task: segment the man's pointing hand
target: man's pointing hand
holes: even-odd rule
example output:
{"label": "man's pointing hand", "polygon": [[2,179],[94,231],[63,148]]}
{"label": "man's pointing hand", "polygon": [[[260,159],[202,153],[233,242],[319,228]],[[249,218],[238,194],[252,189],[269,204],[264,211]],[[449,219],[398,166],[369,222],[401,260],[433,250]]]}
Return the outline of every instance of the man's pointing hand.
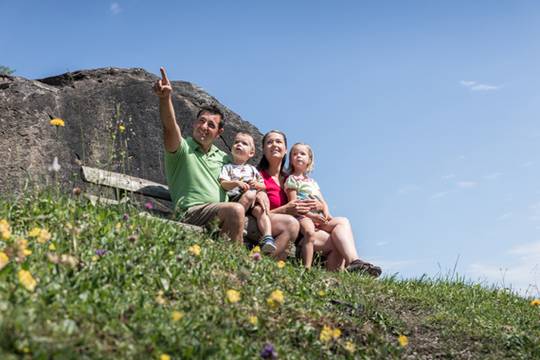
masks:
{"label": "man's pointing hand", "polygon": [[162,78],[157,81],[154,85],[154,90],[157,96],[161,98],[167,98],[171,96],[172,91],[172,87],[169,81],[165,70],[164,67],[161,67],[160,70]]}

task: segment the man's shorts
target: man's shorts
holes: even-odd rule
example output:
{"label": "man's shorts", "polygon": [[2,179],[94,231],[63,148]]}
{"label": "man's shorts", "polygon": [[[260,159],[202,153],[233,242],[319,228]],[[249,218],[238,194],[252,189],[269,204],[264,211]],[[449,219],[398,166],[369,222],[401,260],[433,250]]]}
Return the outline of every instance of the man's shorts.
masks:
{"label": "man's shorts", "polygon": [[217,217],[220,206],[221,203],[207,203],[190,207],[185,213],[181,221],[190,224],[200,226],[205,226],[215,218]]}

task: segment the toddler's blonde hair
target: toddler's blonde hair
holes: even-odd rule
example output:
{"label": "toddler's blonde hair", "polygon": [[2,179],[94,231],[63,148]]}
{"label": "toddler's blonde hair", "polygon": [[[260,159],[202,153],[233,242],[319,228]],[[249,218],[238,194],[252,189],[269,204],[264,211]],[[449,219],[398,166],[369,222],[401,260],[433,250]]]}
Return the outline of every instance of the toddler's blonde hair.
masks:
{"label": "toddler's blonde hair", "polygon": [[289,153],[289,163],[288,170],[289,174],[292,174],[294,169],[292,162],[292,154],[296,146],[301,145],[301,146],[305,146],[307,149],[309,158],[309,162],[306,168],[306,173],[311,173],[309,172],[313,171],[314,165],[314,156],[313,152],[311,148],[308,144],[299,142],[293,145]]}

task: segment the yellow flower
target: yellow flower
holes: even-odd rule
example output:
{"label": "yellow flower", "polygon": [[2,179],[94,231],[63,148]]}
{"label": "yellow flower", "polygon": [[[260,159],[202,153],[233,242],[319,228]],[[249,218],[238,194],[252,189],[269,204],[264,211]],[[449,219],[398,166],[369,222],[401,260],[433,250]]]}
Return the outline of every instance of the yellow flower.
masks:
{"label": "yellow flower", "polygon": [[35,227],[29,231],[28,236],[29,237],[34,238],[39,236],[41,232],[41,229],[37,227]]}
{"label": "yellow flower", "polygon": [[201,252],[201,247],[197,244],[190,246],[188,250],[194,255],[197,256],[199,256]]}
{"label": "yellow flower", "polygon": [[240,301],[240,292],[232,289],[228,290],[227,290],[226,294],[227,298],[230,303],[235,303],[239,301]]}
{"label": "yellow flower", "polygon": [[409,342],[407,336],[403,335],[400,335],[398,338],[399,345],[402,347],[406,347],[407,346]]}
{"label": "yellow flower", "polygon": [[160,359],[161,360],[171,360],[171,357],[167,354],[163,353],[165,354],[161,354]]}
{"label": "yellow flower", "polygon": [[50,251],[55,251],[56,249],[56,247],[54,243],[51,243],[48,248]]}
{"label": "yellow flower", "polygon": [[164,305],[166,303],[166,299],[163,296],[163,291],[159,290],[157,295],[155,299],[156,303],[158,303],[160,305]]}
{"label": "yellow flower", "polygon": [[540,299],[535,299],[531,301],[530,304],[532,306],[540,306]]}
{"label": "yellow flower", "polygon": [[50,125],[56,126],[59,127],[64,127],[65,125],[64,120],[63,120],[59,118],[54,118],[50,120]]}
{"label": "yellow flower", "polygon": [[332,338],[332,329],[330,326],[326,325],[324,325],[319,337],[319,340],[322,342],[329,342]]}
{"label": "yellow flower", "polygon": [[8,240],[11,236],[11,229],[9,223],[4,219],[0,219],[0,237],[5,240]]}
{"label": "yellow flower", "polygon": [[99,258],[98,257],[94,255],[95,256],[91,256],[93,257],[91,258],[93,262],[99,261],[98,260]]}
{"label": "yellow flower", "polygon": [[0,251],[0,270],[2,270],[9,262],[9,257],[4,252]]}
{"label": "yellow flower", "polygon": [[119,221],[117,224],[116,222],[115,228],[118,232],[121,228],[122,225]]}
{"label": "yellow flower", "polygon": [[356,349],[356,348],[355,344],[351,341],[347,341],[344,346],[345,350],[349,352],[350,353],[354,353]]}
{"label": "yellow flower", "polygon": [[37,239],[38,243],[44,243],[51,239],[51,234],[46,230],[48,229],[41,229],[40,233]]}
{"label": "yellow flower", "polygon": [[280,268],[280,269],[285,267],[285,261],[281,260],[280,259],[277,263],[278,268]]}
{"label": "yellow flower", "polygon": [[258,318],[256,316],[252,315],[250,316],[249,316],[248,320],[251,325],[256,326],[258,325]]}
{"label": "yellow flower", "polygon": [[171,315],[172,320],[174,321],[178,321],[182,319],[184,315],[183,312],[177,311],[173,311]]}
{"label": "yellow flower", "polygon": [[124,133],[126,129],[124,125],[122,124],[121,123],[118,127],[118,128],[120,132],[120,133]]}
{"label": "yellow flower", "polygon": [[32,251],[28,249],[28,241],[25,239],[19,239],[17,242],[17,256],[22,260],[26,259],[24,258],[32,254]]}
{"label": "yellow flower", "polygon": [[267,299],[267,304],[272,308],[276,308],[283,304],[284,300],[284,295],[282,291],[280,290],[274,290],[271,294]]}
{"label": "yellow flower", "polygon": [[18,273],[18,277],[19,281],[28,291],[32,292],[34,291],[37,284],[36,280],[33,277],[29,271],[25,270],[20,270]]}
{"label": "yellow flower", "polygon": [[332,337],[335,341],[336,340],[341,336],[341,330],[338,328],[334,328],[332,331]]}
{"label": "yellow flower", "polygon": [[253,255],[255,253],[261,253],[261,248],[258,246],[256,246],[252,248],[250,252],[250,255]]}
{"label": "yellow flower", "polygon": [[322,297],[326,296],[326,292],[324,290],[320,290],[318,293],[319,296]]}

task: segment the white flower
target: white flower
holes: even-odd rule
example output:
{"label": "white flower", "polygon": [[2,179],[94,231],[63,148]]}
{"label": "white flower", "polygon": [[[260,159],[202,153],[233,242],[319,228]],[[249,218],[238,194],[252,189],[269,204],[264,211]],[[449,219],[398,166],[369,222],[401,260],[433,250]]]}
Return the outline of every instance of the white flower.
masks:
{"label": "white flower", "polygon": [[61,167],[58,162],[58,159],[55,155],[53,162],[48,168],[49,171],[57,172],[59,171]]}

